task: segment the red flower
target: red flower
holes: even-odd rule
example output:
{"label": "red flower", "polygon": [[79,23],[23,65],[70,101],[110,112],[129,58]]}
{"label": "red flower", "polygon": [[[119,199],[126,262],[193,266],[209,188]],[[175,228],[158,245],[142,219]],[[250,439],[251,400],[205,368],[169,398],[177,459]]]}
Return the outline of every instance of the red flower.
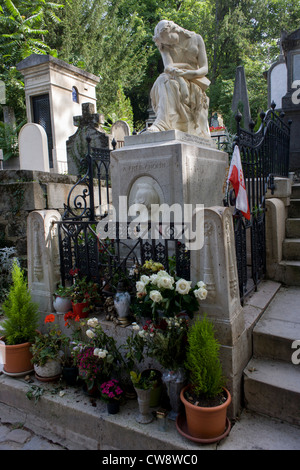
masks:
{"label": "red flower", "polygon": [[71,269],[69,272],[70,275],[73,276],[77,275],[79,273],[79,269],[77,268],[73,268],[75,269]]}
{"label": "red flower", "polygon": [[73,311],[71,311],[67,312],[64,316],[65,324],[65,326],[69,326],[68,320],[80,321],[80,319],[79,315],[74,313]]}
{"label": "red flower", "polygon": [[44,322],[47,323],[51,323],[55,321],[55,316],[54,314],[50,314],[46,316]]}

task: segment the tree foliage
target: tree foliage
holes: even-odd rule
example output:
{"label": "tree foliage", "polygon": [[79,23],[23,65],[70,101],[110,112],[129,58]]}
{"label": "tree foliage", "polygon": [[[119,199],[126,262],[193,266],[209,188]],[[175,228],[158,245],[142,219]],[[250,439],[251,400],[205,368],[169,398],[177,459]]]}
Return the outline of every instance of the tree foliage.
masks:
{"label": "tree foliage", "polygon": [[44,54],[48,53],[52,55],[57,53],[47,44],[46,37],[47,33],[46,22],[60,22],[56,13],[61,7],[61,5],[43,0],[24,1],[18,0],[4,0],[2,6],[0,6],[0,80],[4,81],[6,88],[6,105],[14,108],[19,122],[25,119],[24,86],[22,75],[17,71],[16,66],[19,62],[33,53],[40,54]]}
{"label": "tree foliage", "polygon": [[267,83],[262,73],[269,68],[279,55],[278,41],[283,30],[292,31],[300,26],[300,0],[86,0],[54,0],[50,2],[43,0],[4,0],[0,11],[1,36],[0,41],[1,73],[11,88],[8,92],[8,102],[16,102],[16,88],[22,88],[21,76],[16,82],[16,73],[13,69],[20,60],[33,52],[48,53],[57,50],[58,57],[101,77],[97,90],[98,110],[106,115],[125,115],[118,105],[120,89],[130,101],[132,106],[134,125],[138,130],[142,128],[148,116],[149,94],[154,81],[162,70],[161,57],[152,39],[156,24],[162,19],[169,19],[183,27],[202,35],[206,46],[211,84],[208,90],[211,112],[219,111],[227,122],[230,118],[230,111],[233,93],[236,67],[243,65],[245,69],[251,112],[253,120],[267,105]]}

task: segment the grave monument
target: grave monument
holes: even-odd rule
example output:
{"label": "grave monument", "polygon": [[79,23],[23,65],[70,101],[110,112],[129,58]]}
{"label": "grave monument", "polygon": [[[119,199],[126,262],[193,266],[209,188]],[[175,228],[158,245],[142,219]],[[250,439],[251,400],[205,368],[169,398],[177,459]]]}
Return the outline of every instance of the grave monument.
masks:
{"label": "grave monument", "polygon": [[[197,34],[183,29],[171,21],[161,21],[156,25],[154,39],[161,53],[164,65],[164,72],[156,79],[151,92],[152,106],[156,116],[154,122],[140,134],[125,137],[125,145],[111,153],[112,200],[116,215],[120,215],[119,196],[127,196],[127,209],[134,204],[143,204],[147,207],[178,204],[182,207],[189,204],[194,207],[198,204],[204,206],[203,248],[191,251],[191,281],[196,282],[202,280],[206,283],[209,294],[199,307],[200,314],[206,312],[214,320],[221,345],[224,372],[228,380],[228,386],[233,395],[232,414],[236,414],[240,405],[241,381],[242,371],[249,358],[249,350],[245,345],[248,341],[246,334],[243,312],[240,302],[232,215],[229,208],[224,208],[223,203],[228,157],[227,153],[216,149],[216,145],[210,135],[208,120],[208,99],[205,92],[210,82],[206,77],[208,70],[205,46],[202,38]],[[193,222],[195,222],[198,209],[193,211]]]}
{"label": "grave monument", "polygon": [[242,115],[243,122],[242,122],[241,126],[246,129],[249,129],[249,124],[251,120],[250,110],[249,103],[244,67],[239,65],[236,69],[236,73],[235,80],[233,97],[232,102],[232,111],[234,116],[239,110]]}
{"label": "grave monument", "polygon": [[[32,54],[17,64],[17,68],[24,76],[27,122],[41,125],[47,133],[49,166],[51,173],[68,173],[67,160],[66,142],[76,129],[73,123],[73,116],[79,114],[82,103],[87,102],[96,104],[96,87],[100,79],[96,76],[81,69],[49,55]],[[32,170],[36,169],[33,165]]]}

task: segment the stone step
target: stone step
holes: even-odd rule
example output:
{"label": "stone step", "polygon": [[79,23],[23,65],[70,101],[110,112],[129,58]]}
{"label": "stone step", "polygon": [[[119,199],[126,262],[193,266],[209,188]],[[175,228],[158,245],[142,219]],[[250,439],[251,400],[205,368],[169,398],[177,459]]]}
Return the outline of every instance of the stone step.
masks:
{"label": "stone step", "polygon": [[296,183],[298,184],[293,184],[292,187],[291,199],[300,199],[300,183]]}
{"label": "stone step", "polygon": [[[91,399],[84,394],[80,387],[64,387],[59,391],[58,383],[41,383],[32,376],[32,383],[28,383],[23,379],[14,378],[3,374],[0,378],[0,414],[2,419],[4,414],[12,411],[18,415],[17,423],[22,423],[24,427],[34,431],[38,436],[46,438],[55,444],[58,443],[70,450],[163,450],[194,451],[199,449],[199,444],[194,443],[182,436],[176,428],[175,420],[167,419],[167,432],[160,430],[159,421],[155,418],[147,425],[138,423],[136,419],[138,412],[138,404],[137,399],[128,399],[126,403],[121,405],[119,413],[112,415],[108,414],[106,404],[99,399]],[[41,387],[44,391],[36,403],[34,399],[29,400],[26,395],[32,386]],[[209,448],[216,448],[216,444],[210,444]],[[150,408],[155,412],[156,408]]]}
{"label": "stone step", "polygon": [[248,364],[244,371],[244,395],[245,405],[247,409],[258,413],[279,419],[291,424],[298,426],[300,425],[300,365],[291,364],[282,361],[258,358],[252,358]]}
{"label": "stone step", "polygon": [[300,218],[290,218],[286,219],[286,237],[289,238],[300,238]]}
{"label": "stone step", "polygon": [[253,330],[253,355],[258,358],[275,359],[291,363],[294,350],[291,346],[295,340],[300,340],[300,312],[299,308],[300,294],[300,289],[296,287],[281,288],[276,297],[276,301],[272,302],[263,314]]}
{"label": "stone step", "polygon": [[300,238],[288,238],[283,241],[283,259],[288,260],[296,260],[296,261],[300,260]]}
{"label": "stone step", "polygon": [[274,281],[280,282],[286,285],[293,286],[300,286],[300,261],[286,260],[282,260],[278,265],[276,269],[276,273],[274,275]]}
{"label": "stone step", "polygon": [[290,199],[290,205],[288,209],[288,217],[291,218],[299,218],[300,216],[300,198],[296,198],[298,199]]}

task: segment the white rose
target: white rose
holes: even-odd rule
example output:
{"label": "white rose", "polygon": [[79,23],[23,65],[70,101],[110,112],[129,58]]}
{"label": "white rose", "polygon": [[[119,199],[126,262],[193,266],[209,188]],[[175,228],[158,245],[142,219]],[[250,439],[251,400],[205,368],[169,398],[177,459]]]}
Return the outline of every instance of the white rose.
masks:
{"label": "white rose", "polygon": [[157,285],[159,288],[163,288],[172,290],[173,288],[174,279],[172,277],[168,276],[159,276],[157,280]]}
{"label": "white rose", "polygon": [[150,280],[153,285],[156,285],[157,284],[158,276],[157,274],[153,274],[150,276]]}
{"label": "white rose", "polygon": [[98,324],[98,319],[95,317],[87,320],[87,325],[91,327],[96,327]]}
{"label": "white rose", "polygon": [[176,291],[183,295],[184,295],[188,294],[191,288],[191,282],[193,281],[187,281],[183,279],[181,279],[176,282]]}
{"label": "white rose", "polygon": [[204,288],[202,287],[194,291],[194,293],[195,297],[199,300],[203,300],[206,299],[208,291]]}
{"label": "white rose", "polygon": [[201,288],[203,288],[201,287],[206,288],[206,284],[202,281],[200,281],[197,283],[197,287]]}
{"label": "white rose", "polygon": [[93,354],[96,356],[98,356],[100,349],[99,348],[95,348]]}
{"label": "white rose", "polygon": [[145,283],[141,281],[137,281],[136,284],[136,289],[138,293],[145,293]]}
{"label": "white rose", "polygon": [[140,278],[140,281],[144,283],[144,285],[147,285],[150,281],[150,277],[146,275],[142,275]]}
{"label": "white rose", "polygon": [[101,358],[105,358],[108,353],[108,351],[103,349],[100,349],[98,353],[98,357]]}
{"label": "white rose", "polygon": [[162,300],[163,299],[161,293],[159,291],[155,290],[154,290],[150,292],[150,298],[153,302],[158,303],[160,303]]}
{"label": "white rose", "polygon": [[139,325],[135,322],[133,322],[132,325],[133,330],[139,330],[140,329]]}
{"label": "white rose", "polygon": [[90,339],[91,337],[91,339],[95,337],[95,333],[91,330],[89,328],[86,332],[86,334]]}

